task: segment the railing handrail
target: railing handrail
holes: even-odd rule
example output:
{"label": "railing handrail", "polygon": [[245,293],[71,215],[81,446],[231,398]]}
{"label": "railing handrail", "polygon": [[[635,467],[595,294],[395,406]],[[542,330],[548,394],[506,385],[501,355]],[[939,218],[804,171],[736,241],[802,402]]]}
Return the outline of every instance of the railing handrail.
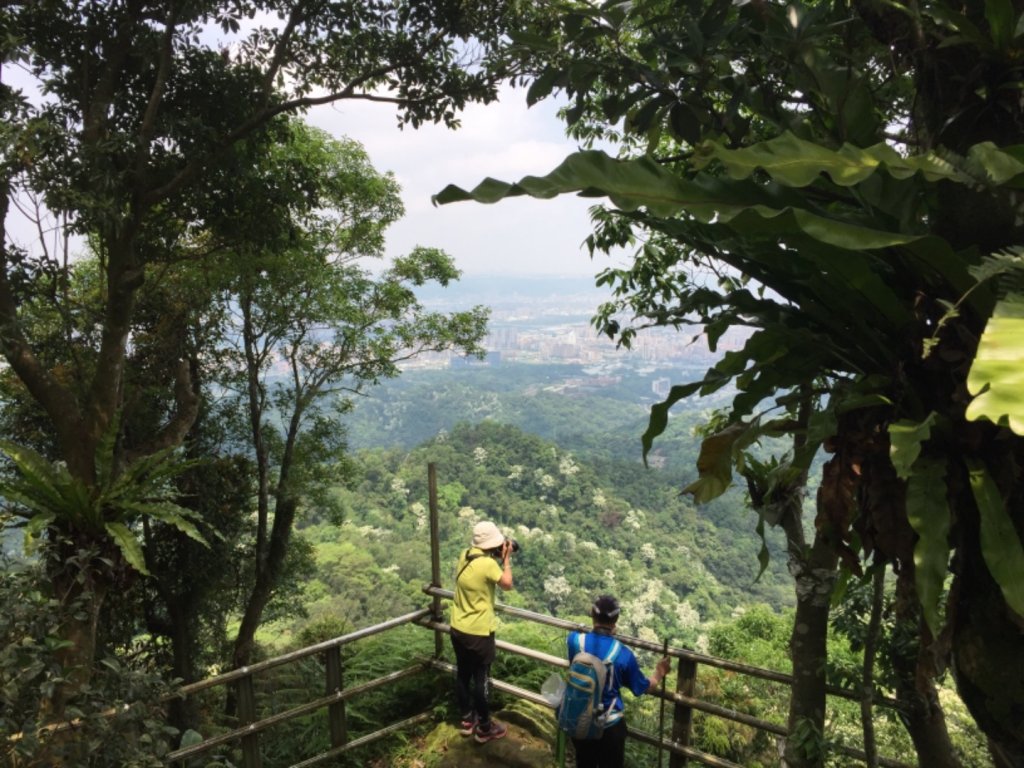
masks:
{"label": "railing handrail", "polygon": [[320,653],[394,628],[409,623],[413,623],[431,614],[431,609],[421,609],[402,616],[300,649],[266,660],[183,686],[168,698],[184,697],[208,688],[226,684],[250,675],[265,671],[274,667]]}
{"label": "railing handrail", "polygon": [[[734,672],[791,686],[793,682],[792,675],[778,671],[766,669],[704,654],[685,648],[670,646],[667,652],[669,656],[716,668]],[[527,620],[570,631],[589,631],[592,627],[585,624],[546,615],[497,602],[494,607],[500,612]],[[662,654],[663,646],[657,643],[633,636],[617,633],[615,637],[628,646]],[[861,693],[830,685],[825,687],[828,694],[856,701],[861,701]],[[423,586],[423,592],[432,596],[453,599],[454,591],[428,585]],[[874,703],[897,708],[898,701],[875,691]]]}
{"label": "railing handrail", "polygon": [[[651,689],[644,694],[677,704],[778,736],[787,736],[787,730],[785,726],[732,709],[677,692]],[[559,667],[569,667],[568,660],[512,643],[498,640],[495,645],[501,650]],[[505,691],[534,703],[553,708],[541,695],[500,681],[492,680],[491,685],[496,689]],[[715,766],[734,766],[734,764],[690,747],[675,746],[682,750],[676,752],[682,756],[696,759],[706,765]],[[417,622],[417,625],[450,635],[451,625],[424,619]],[[867,757],[862,750],[843,745],[833,745],[836,751],[861,760]],[[879,756],[878,763],[884,768],[911,768],[902,762]],[[431,661],[431,666],[448,671],[454,671],[454,665],[436,659]],[[638,739],[657,745],[649,735],[631,728],[630,735],[635,737],[639,734],[646,737]],[[619,639],[628,644],[634,639],[627,636],[615,635]],[[662,742],[667,749],[672,746],[673,742]]]}

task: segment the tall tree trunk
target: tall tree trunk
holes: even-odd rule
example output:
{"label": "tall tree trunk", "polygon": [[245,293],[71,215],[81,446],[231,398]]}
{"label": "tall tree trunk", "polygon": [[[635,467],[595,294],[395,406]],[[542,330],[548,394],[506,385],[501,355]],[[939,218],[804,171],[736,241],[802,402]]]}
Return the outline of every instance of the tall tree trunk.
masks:
{"label": "tall tree trunk", "polygon": [[[177,595],[167,602],[171,633],[173,677],[186,683],[194,682],[198,677],[196,654],[198,647],[198,618],[191,607],[189,597]],[[198,729],[199,725],[198,703],[194,697],[175,697],[169,702],[168,717],[169,723],[182,732],[189,729]]]}
{"label": "tall tree trunk", "polygon": [[[951,591],[950,610],[953,627],[952,658],[958,692],[988,740],[995,764],[1000,767],[1024,768],[1024,671],[1024,618],[1014,613],[1007,605],[999,586],[992,578],[982,552],[978,514],[968,489],[959,498],[958,513],[959,555],[955,562],[956,577]],[[1003,493],[1010,498],[1009,507],[1020,537],[1023,517],[1019,500],[1024,491],[1017,490],[1015,495]],[[1008,476],[1010,467],[1020,467],[1022,462],[1004,454],[1000,464],[990,459],[989,466],[1002,467]],[[1014,478],[1016,488],[1021,488],[1021,482]]]}
{"label": "tall tree trunk", "polygon": [[934,680],[937,673],[936,662],[929,650],[931,635],[922,617],[915,586],[913,562],[908,560],[897,577],[895,612],[897,637],[894,643],[891,661],[896,677],[896,694],[905,727],[913,742],[921,768],[959,768],[960,764],[954,753]]}
{"label": "tall tree trunk", "polygon": [[874,669],[880,631],[884,594],[886,567],[884,563],[876,563],[872,579],[872,596],[869,621],[864,644],[861,687],[861,711],[863,739],[867,768],[878,768],[878,756],[873,719],[874,683]]}
{"label": "tall tree trunk", "polygon": [[274,521],[270,536],[265,566],[257,575],[253,589],[248,598],[241,623],[234,644],[232,656],[232,664],[235,669],[250,664],[254,643],[254,637],[261,621],[263,612],[270,599],[283,571],[297,506],[296,500],[291,498],[278,498],[275,508]]}
{"label": "tall tree trunk", "polygon": [[795,580],[797,605],[790,645],[793,679],[787,728],[788,734],[785,751],[786,765],[792,768],[819,768],[824,765],[825,755],[823,737],[826,703],[826,681],[827,641],[831,595],[836,581],[838,557],[825,536],[817,532],[810,550],[802,557],[790,559],[790,568]]}

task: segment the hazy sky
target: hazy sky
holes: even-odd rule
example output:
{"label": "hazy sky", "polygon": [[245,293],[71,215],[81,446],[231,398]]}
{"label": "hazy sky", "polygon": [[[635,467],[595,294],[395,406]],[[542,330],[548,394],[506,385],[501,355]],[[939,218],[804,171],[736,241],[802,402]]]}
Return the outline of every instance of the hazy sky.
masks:
{"label": "hazy sky", "polygon": [[363,144],[376,168],[394,173],[401,186],[407,215],[388,232],[388,256],[406,253],[415,245],[440,247],[453,256],[465,275],[593,275],[612,263],[606,256],[592,259],[582,242],[591,231],[588,209],[596,200],[564,196],[550,200],[515,198],[491,205],[467,202],[434,207],[430,198],[450,183],[469,189],[488,176],[513,182],[525,175],[545,175],[578,146],[566,138],[554,104],[546,101],[527,109],[524,90],[505,90],[499,103],[469,106],[462,115],[462,127],[454,131],[441,126],[398,129],[394,109],[386,104],[349,101],[315,109],[306,120],[336,136],[347,136]]}
{"label": "hazy sky", "polygon": [[[567,196],[545,201],[517,198],[490,205],[468,202],[435,207],[430,198],[451,182],[470,189],[488,176],[512,182],[526,175],[545,175],[578,146],[565,137],[556,104],[546,101],[527,109],[524,89],[505,89],[499,102],[485,106],[471,105],[461,114],[462,127],[454,131],[438,125],[399,129],[393,105],[352,100],[315,108],[304,119],[336,136],[347,136],[362,143],[378,170],[393,172],[400,184],[407,215],[388,231],[387,256],[405,254],[415,245],[438,247],[452,255],[466,276],[527,274],[592,276],[612,262],[606,256],[591,260],[583,242],[591,230],[587,209],[597,201]],[[35,229],[12,213],[8,233],[20,244],[31,247],[36,237]],[[34,84],[17,69],[12,73],[17,85],[32,93]]]}

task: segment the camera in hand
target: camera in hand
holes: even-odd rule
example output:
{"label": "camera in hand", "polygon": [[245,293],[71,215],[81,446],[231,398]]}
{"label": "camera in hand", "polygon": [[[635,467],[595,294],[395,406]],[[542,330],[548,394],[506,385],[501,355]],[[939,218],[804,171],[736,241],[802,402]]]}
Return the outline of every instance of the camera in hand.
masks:
{"label": "camera in hand", "polygon": [[[519,543],[513,538],[506,536],[505,540],[510,546],[510,553],[518,553],[520,549]],[[497,558],[502,557],[504,546],[504,542],[501,546],[488,550],[491,555]]]}

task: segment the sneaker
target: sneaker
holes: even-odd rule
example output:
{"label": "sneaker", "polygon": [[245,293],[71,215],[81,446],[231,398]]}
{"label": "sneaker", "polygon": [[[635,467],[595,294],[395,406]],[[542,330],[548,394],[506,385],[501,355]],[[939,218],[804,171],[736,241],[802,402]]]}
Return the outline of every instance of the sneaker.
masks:
{"label": "sneaker", "polygon": [[488,724],[477,724],[473,733],[475,741],[479,743],[484,743],[504,737],[507,733],[507,726],[492,719]]}
{"label": "sneaker", "polygon": [[458,729],[459,735],[467,737],[473,735],[473,734],[477,721],[476,713],[473,713],[462,717]]}

